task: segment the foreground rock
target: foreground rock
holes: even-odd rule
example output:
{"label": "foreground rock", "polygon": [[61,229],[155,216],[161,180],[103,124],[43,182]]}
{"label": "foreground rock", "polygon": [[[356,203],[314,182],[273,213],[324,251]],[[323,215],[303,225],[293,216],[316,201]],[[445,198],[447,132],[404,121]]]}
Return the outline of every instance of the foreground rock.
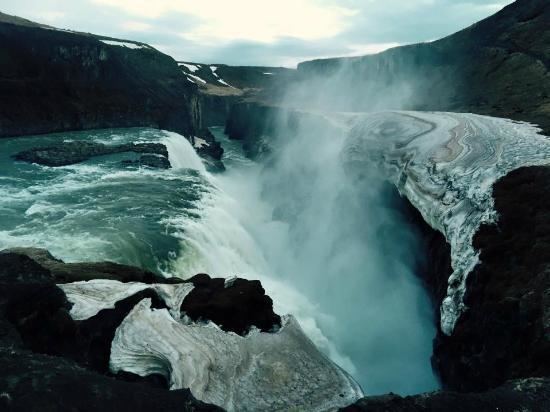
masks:
{"label": "foreground rock", "polygon": [[22,349],[12,349],[0,348],[0,362],[2,366],[0,377],[0,409],[10,411],[42,411],[46,410],[65,411],[116,411],[127,410],[148,412],[153,410],[172,411],[203,412],[223,411],[214,405],[208,405],[194,399],[189,390],[168,391],[151,387],[145,384],[124,382],[89,371],[66,359],[33,353]]}
{"label": "foreground rock", "polygon": [[[55,285],[56,276],[67,277],[57,267],[63,263],[54,259],[43,250],[26,249],[30,256],[23,254],[23,248],[16,252],[6,251],[0,253],[0,361],[3,367],[0,376],[0,409],[14,411],[39,411],[47,409],[59,411],[88,410],[103,410],[110,411],[132,409],[138,411],[145,411],[153,409],[190,411],[215,411],[219,408],[197,401],[187,390],[169,391],[152,387],[145,379],[134,379],[133,383],[122,382],[126,376],[115,379],[108,371],[108,360],[110,349],[110,341],[118,325],[138,299],[147,297],[157,299],[157,305],[162,305],[158,298],[147,292],[119,303],[113,310],[104,311],[95,318],[85,322],[75,322],[70,315],[71,305],[62,290]],[[72,273],[69,277],[78,278],[79,267],[90,269],[94,264],[75,265],[66,271]],[[120,266],[126,273],[121,277],[132,278],[128,268]],[[138,270],[134,279],[143,277],[143,272]],[[47,268],[49,262],[53,271]]]}
{"label": "foreground rock", "polygon": [[461,412],[465,411],[488,412],[498,411],[503,412],[527,411],[532,412],[542,412],[550,410],[550,378],[531,378],[527,379],[510,381],[503,385],[489,391],[480,393],[462,393],[441,391],[413,396],[403,397],[392,394],[388,395],[365,398],[350,406],[339,410],[343,412],[426,412],[430,411]]}
{"label": "foreground rock", "polygon": [[90,262],[66,263],[52,256],[47,250],[38,248],[14,248],[0,251],[0,276],[7,278],[37,280],[38,273],[42,280],[49,280],[58,284],[79,281],[85,281],[93,279],[109,279],[123,282],[162,283],[175,283],[183,281],[177,278],[165,278],[157,274],[131,266],[108,262]]}
{"label": "foreground rock", "polygon": [[[0,359],[3,353],[12,355],[0,383],[0,390],[7,395],[2,398],[12,410],[22,410],[37,399],[41,400],[40,408],[80,409],[83,401],[92,402],[94,408],[116,410],[133,389],[140,392],[135,402],[146,396],[159,408],[179,402],[178,410],[218,410],[195,400],[195,398],[236,411],[253,407],[263,410],[296,409],[329,411],[353,402],[362,396],[362,391],[352,378],[326,358],[304,334],[297,322],[290,315],[282,319],[273,312],[272,303],[258,281],[213,279],[206,275],[197,276],[190,281],[160,280],[159,276],[125,266],[105,263],[63,263],[44,250],[19,248],[0,252]],[[24,385],[25,380],[45,374],[43,385]],[[51,399],[48,392],[62,387],[57,398]],[[79,385],[94,385],[94,392]],[[59,401],[65,390],[73,392]],[[75,401],[73,393],[83,398]]]}

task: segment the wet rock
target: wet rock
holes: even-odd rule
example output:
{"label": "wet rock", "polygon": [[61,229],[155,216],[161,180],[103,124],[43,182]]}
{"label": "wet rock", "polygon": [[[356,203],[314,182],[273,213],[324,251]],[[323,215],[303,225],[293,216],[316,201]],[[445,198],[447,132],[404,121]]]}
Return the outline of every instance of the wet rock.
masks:
{"label": "wet rock", "polygon": [[223,166],[222,158],[224,150],[219,142],[216,141],[212,133],[207,129],[203,129],[199,131],[197,136],[194,136],[191,142],[197,153],[197,154],[203,158],[207,169],[212,172],[220,172],[226,169],[224,165]]}
{"label": "wet rock", "polygon": [[217,278],[213,279],[205,274],[199,274],[189,280],[196,286],[183,301],[180,310],[193,320],[211,320],[226,331],[231,331],[244,336],[253,326],[263,331],[268,332],[280,327],[281,323],[280,316],[274,313],[272,300],[265,292],[259,281],[255,280],[236,279],[226,285],[225,279]]}
{"label": "wet rock", "polygon": [[161,160],[152,159],[150,158],[160,157],[164,158],[164,164],[168,163],[168,153],[166,148],[163,144],[157,143],[141,143],[117,145],[107,145],[95,142],[79,141],[71,141],[55,146],[35,148],[17,153],[14,158],[19,161],[23,161],[52,167],[69,165],[81,162],[89,159],[98,156],[129,152],[153,154],[157,156],[147,156],[145,160],[152,163],[163,164]]}
{"label": "wet rock", "polygon": [[112,375],[108,369],[111,343],[116,329],[136,303],[145,298],[151,298],[154,308],[166,307],[163,301],[149,288],[116,303],[115,308],[103,310],[94,316],[83,321],[74,321],[69,313],[71,306],[64,293],[54,282],[55,276],[36,261],[63,264],[54,258],[45,250],[31,249],[26,250],[34,259],[22,253],[26,249],[18,249],[19,253],[4,250],[0,255],[0,305],[0,362],[2,369],[0,376],[0,409],[17,411],[60,410],[126,410],[129,406],[136,410],[148,407],[157,410],[216,411],[221,409],[197,401],[187,390],[169,391],[165,389],[167,384],[155,376],[145,377]]}
{"label": "wet rock", "polygon": [[153,168],[164,169],[170,169],[171,165],[167,157],[155,155],[143,155],[137,160],[126,160],[121,163],[125,166],[139,166],[137,167],[145,166]]}

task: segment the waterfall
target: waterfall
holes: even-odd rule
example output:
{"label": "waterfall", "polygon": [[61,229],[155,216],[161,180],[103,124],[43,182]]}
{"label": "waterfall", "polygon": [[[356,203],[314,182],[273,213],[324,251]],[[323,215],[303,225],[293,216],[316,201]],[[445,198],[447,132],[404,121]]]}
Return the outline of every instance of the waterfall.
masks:
{"label": "waterfall", "polygon": [[176,133],[164,131],[166,137],[162,139],[162,143],[166,146],[169,154],[169,160],[172,168],[177,169],[188,168],[197,170],[201,172],[205,172],[205,167],[200,158],[197,154],[188,140],[184,137]]}

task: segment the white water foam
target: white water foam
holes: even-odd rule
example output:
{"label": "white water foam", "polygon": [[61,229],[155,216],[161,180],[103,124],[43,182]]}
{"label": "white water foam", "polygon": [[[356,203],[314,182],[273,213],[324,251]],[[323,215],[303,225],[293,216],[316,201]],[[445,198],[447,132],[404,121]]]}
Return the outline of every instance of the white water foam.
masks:
{"label": "white water foam", "polygon": [[200,158],[196,153],[191,144],[186,138],[176,133],[164,131],[166,137],[162,139],[162,143],[168,148],[169,160],[172,168],[177,169],[185,168],[194,169],[204,173],[206,171],[205,167]]}
{"label": "white water foam", "polygon": [[260,188],[255,177],[260,171],[259,166],[250,166],[243,171],[228,172],[222,175],[214,175],[207,173],[201,160],[187,140],[174,133],[167,133],[168,137],[162,141],[168,148],[170,162],[173,167],[189,167],[200,171],[210,185],[210,191],[203,195],[197,206],[198,220],[185,215],[166,218],[162,223],[180,229],[176,234],[181,240],[181,254],[172,262],[170,275],[185,277],[204,272],[217,277],[231,278],[233,276],[260,280],[267,294],[273,299],[275,311],[280,314],[292,314],[298,321],[310,339],[335,362],[353,375],[355,368],[350,359],[338,351],[336,347],[320,328],[318,320],[331,318],[287,282],[283,282],[266,261],[264,254],[253,233],[252,228],[262,228],[271,234],[285,230],[280,223],[271,221],[272,207],[261,200]]}

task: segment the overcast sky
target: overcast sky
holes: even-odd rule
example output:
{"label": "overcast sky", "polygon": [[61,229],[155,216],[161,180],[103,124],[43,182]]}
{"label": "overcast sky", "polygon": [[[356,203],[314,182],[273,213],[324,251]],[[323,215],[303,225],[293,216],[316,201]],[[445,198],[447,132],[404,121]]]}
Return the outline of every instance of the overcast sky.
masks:
{"label": "overcast sky", "polygon": [[509,0],[0,0],[0,11],[58,27],[63,28],[146,42],[179,60],[240,65],[266,65],[294,67],[300,61],[321,57],[361,55],[380,51],[398,45],[434,40],[457,31],[496,12],[513,1]]}

